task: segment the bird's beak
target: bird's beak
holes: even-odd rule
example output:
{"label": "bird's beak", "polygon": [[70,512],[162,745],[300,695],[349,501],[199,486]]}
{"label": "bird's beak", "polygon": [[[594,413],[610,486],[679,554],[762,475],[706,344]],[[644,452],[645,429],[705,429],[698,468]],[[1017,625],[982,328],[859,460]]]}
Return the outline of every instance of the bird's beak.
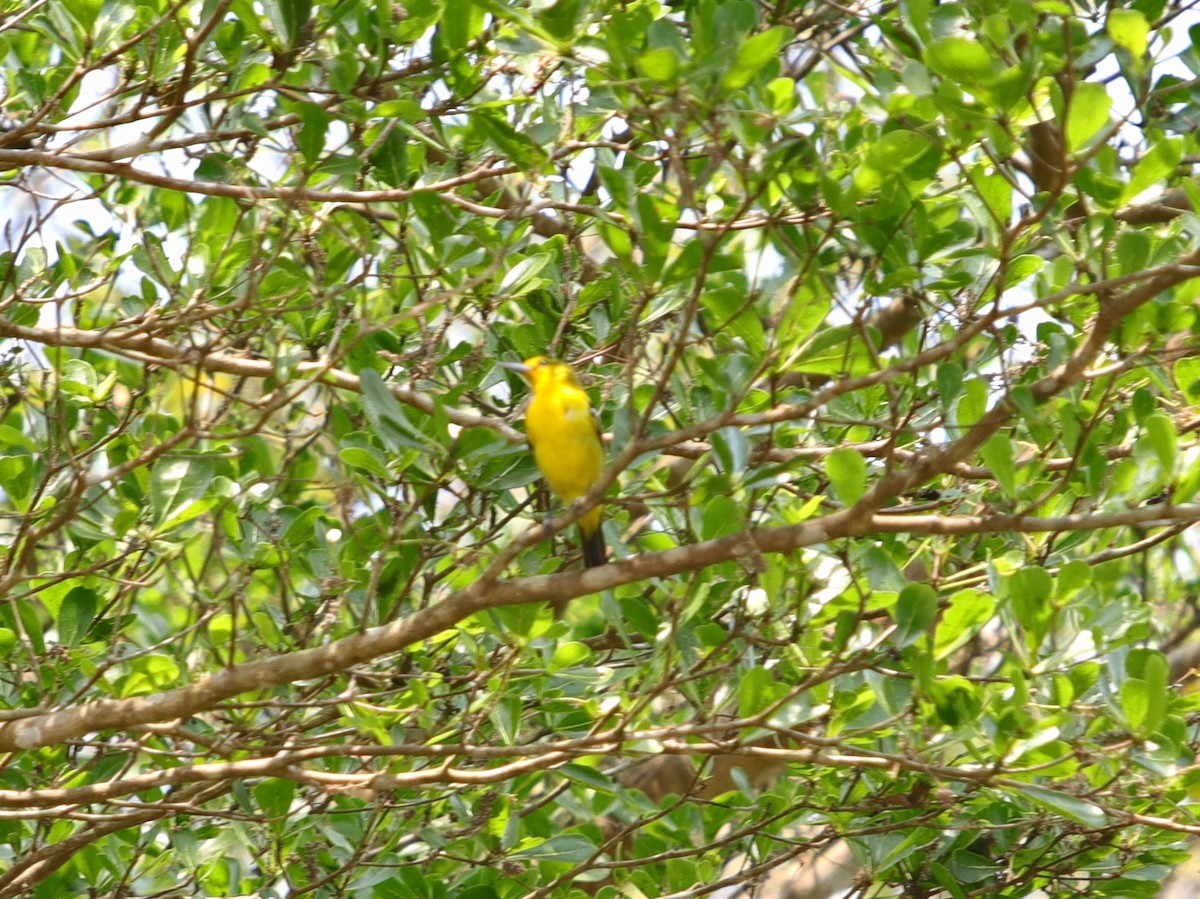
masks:
{"label": "bird's beak", "polygon": [[516,372],[526,377],[530,373],[531,369],[522,362],[499,362],[500,367]]}

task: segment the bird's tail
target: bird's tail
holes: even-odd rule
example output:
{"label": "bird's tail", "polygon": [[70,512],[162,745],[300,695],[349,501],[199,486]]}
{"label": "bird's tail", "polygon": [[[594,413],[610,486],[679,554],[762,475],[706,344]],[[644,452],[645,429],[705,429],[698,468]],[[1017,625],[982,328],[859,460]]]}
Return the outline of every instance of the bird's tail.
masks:
{"label": "bird's tail", "polygon": [[580,531],[584,563],[585,567],[595,567],[605,565],[607,560],[606,546],[601,528],[597,525],[591,533],[587,533],[581,524]]}

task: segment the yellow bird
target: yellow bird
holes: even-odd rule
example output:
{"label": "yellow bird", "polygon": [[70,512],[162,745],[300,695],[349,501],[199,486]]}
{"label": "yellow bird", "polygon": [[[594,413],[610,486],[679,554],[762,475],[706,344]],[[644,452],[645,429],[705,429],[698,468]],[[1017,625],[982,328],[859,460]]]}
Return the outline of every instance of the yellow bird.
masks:
{"label": "yellow bird", "polygon": [[[503,367],[519,372],[528,380],[533,393],[525,414],[527,434],[537,466],[553,492],[567,505],[583,498],[600,477],[604,463],[600,430],[586,394],[568,364],[541,356],[534,356],[521,363],[502,363]],[[578,521],[585,566],[592,567],[606,564],[606,550],[601,529],[602,509],[598,505],[582,515]]]}

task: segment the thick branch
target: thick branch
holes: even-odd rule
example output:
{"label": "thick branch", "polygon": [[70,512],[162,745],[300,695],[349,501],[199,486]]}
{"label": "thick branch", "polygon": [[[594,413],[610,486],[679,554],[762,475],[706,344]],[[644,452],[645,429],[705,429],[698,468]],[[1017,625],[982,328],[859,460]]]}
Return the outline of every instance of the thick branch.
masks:
{"label": "thick branch", "polygon": [[[207,352],[199,348],[183,346],[139,331],[129,334],[114,330],[91,330],[68,327],[41,328],[25,326],[0,318],[0,337],[22,340],[48,346],[88,348],[159,366],[184,373],[193,369],[242,377],[265,379],[277,376],[278,372],[271,360],[216,352]],[[321,383],[353,392],[361,392],[361,382],[358,376],[333,366],[329,360],[297,362],[293,370],[298,377],[310,377]],[[449,421],[462,427],[488,427],[500,433],[511,442],[518,442],[524,438],[504,421],[468,410],[445,407],[441,411]],[[428,394],[392,383],[390,389],[398,401],[427,414],[434,413],[437,402]]]}
{"label": "thick branch", "polygon": [[394,622],[317,647],[234,666],[185,687],[143,697],[98,700],[75,707],[0,724],[0,752],[52,745],[94,732],[190,717],[240,693],[266,690],[289,683],[329,675],[429,639],[484,609],[534,602],[566,600],[650,578],[663,577],[764,553],[783,553],[835,539],[877,532],[974,533],[1023,530],[1044,532],[1095,529],[1127,525],[1160,526],[1200,520],[1200,504],[1146,507],[1123,512],[1043,518],[1014,516],[952,518],[936,516],[868,516],[860,521],[855,510],[845,510],[798,525],[754,530],[657,553],[648,553],[582,572],[537,576],[501,581],[487,588],[476,584]]}

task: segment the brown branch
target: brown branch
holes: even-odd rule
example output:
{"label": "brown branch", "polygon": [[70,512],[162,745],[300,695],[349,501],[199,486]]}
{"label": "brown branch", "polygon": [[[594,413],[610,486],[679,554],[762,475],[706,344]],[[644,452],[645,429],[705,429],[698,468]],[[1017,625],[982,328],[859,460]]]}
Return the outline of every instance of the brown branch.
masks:
{"label": "brown branch", "polygon": [[[261,379],[276,377],[278,373],[271,360],[217,352],[207,352],[200,348],[183,346],[139,331],[90,330],[67,327],[40,328],[25,326],[0,318],[0,337],[23,340],[47,346],[87,348],[178,371],[198,369],[206,372]],[[361,383],[358,376],[337,368],[328,360],[301,361],[294,366],[295,375],[316,378],[319,382],[345,390],[361,393]],[[523,436],[504,421],[468,410],[443,407],[441,411],[451,423],[464,427],[487,427],[498,432],[512,443],[523,441]],[[398,401],[431,415],[437,407],[435,399],[422,392],[394,384],[388,386]]]}
{"label": "brown branch", "polygon": [[[1054,371],[1030,385],[1023,387],[1035,403],[1045,402],[1086,377],[1088,367],[1093,364],[1124,317],[1165,291],[1200,275],[1200,251],[1193,251],[1175,263],[1158,271],[1151,277],[1119,294],[1098,293],[1098,311],[1079,345],[1067,360]],[[869,515],[885,503],[938,474],[951,470],[974,456],[987,440],[1005,426],[1019,410],[1011,389],[958,439],[918,454],[907,464],[889,471],[872,486],[852,511],[860,515]]]}
{"label": "brown branch", "polygon": [[948,535],[958,536],[1001,532],[1024,533],[1065,532],[1134,526],[1147,527],[1176,527],[1200,522],[1200,504],[1177,505],[1153,505],[1117,512],[1103,512],[1047,517],[1026,515],[964,516],[877,514],[869,519],[869,533],[902,533]]}
{"label": "brown branch", "polygon": [[1039,518],[1029,516],[965,517],[873,515],[861,518],[856,510],[844,510],[794,526],[747,531],[714,540],[655,553],[647,553],[601,567],[576,572],[503,580],[486,586],[477,582],[437,603],[391,623],[337,640],[327,645],[232,666],[189,685],[150,696],[96,700],[73,707],[0,724],[0,752],[58,744],[91,733],[189,717],[236,695],[333,674],[431,638],[484,609],[535,602],[562,601],[643,580],[672,575],[763,553],[782,553],[840,538],[878,532],[977,533],[1024,529],[1031,531],[1082,530],[1137,524],[1146,527],[1175,525],[1200,520],[1200,504],[1140,508],[1117,513]]}
{"label": "brown branch", "polygon": [[520,167],[511,165],[480,168],[467,173],[423,186],[420,191],[402,188],[375,190],[317,190],[301,187],[266,187],[230,184],[173,177],[137,168],[128,164],[58,152],[31,150],[0,149],[0,168],[34,166],[118,177],[133,182],[182,192],[244,200],[282,200],[288,203],[308,202],[361,204],[366,203],[393,203],[408,202],[416,192],[432,192],[441,194],[453,202],[461,199],[448,192],[488,178],[520,172]]}
{"label": "brown branch", "polygon": [[[29,889],[39,883],[88,846],[108,835],[177,814],[177,809],[152,808],[130,813],[115,820],[87,825],[64,839],[33,852],[28,852],[14,862],[9,869],[0,874],[0,899],[29,895]],[[176,796],[177,801],[198,805],[227,791],[227,784],[219,783],[186,788]]]}

